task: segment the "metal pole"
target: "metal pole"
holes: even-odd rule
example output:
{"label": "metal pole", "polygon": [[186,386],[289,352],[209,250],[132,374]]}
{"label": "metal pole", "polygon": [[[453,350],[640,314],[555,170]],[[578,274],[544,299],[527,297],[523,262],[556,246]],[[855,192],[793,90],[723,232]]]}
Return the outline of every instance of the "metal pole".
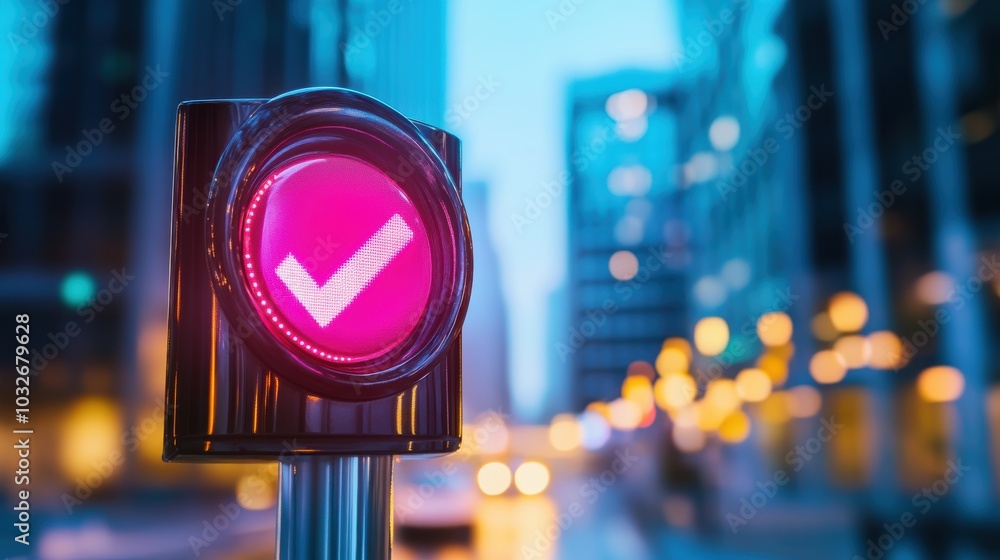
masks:
{"label": "metal pole", "polygon": [[390,556],[392,527],[392,456],[300,456],[280,462],[280,482],[277,531],[277,560],[388,560]]}

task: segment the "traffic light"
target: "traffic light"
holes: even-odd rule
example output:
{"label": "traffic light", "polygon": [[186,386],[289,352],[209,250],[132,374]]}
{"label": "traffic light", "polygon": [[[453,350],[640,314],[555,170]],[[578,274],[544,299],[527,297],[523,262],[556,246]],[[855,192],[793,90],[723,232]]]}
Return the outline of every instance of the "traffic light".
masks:
{"label": "traffic light", "polygon": [[270,100],[222,100],[183,102],[178,109],[175,165],[164,461],[280,459],[289,456],[370,456],[449,452],[458,448],[461,437],[461,328],[471,287],[472,245],[460,193],[459,139],[446,132],[408,119],[371,97],[340,88],[299,90]]}

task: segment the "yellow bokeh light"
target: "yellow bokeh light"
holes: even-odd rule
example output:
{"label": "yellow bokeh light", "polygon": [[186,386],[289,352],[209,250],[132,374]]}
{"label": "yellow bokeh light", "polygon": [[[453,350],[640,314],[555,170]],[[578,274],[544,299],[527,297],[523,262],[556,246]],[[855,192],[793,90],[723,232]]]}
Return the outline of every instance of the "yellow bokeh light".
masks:
{"label": "yellow bokeh light", "polygon": [[722,422],[727,416],[729,412],[719,408],[709,405],[704,401],[699,401],[692,404],[692,408],[695,415],[695,424],[697,428],[705,432],[712,432],[718,429]]}
{"label": "yellow bokeh light", "polygon": [[672,431],[672,439],[676,447],[681,451],[687,453],[693,453],[699,451],[704,448],[706,441],[704,433],[696,427],[681,425],[675,425]]}
{"label": "yellow bokeh light", "polygon": [[723,352],[726,348],[729,342],[730,332],[727,324],[724,319],[717,317],[706,317],[697,322],[694,329],[694,340],[695,346],[702,355],[709,356],[715,356]]}
{"label": "yellow bokeh light", "polygon": [[780,312],[770,312],[762,315],[757,322],[757,334],[761,341],[764,345],[773,347],[782,346],[790,342],[793,332],[793,325],[791,319],[786,313]]}
{"label": "yellow bokeh light", "polygon": [[550,479],[550,474],[548,468],[539,462],[529,461],[520,465],[515,472],[514,477],[514,482],[517,489],[522,493],[526,495],[537,495],[544,491],[548,486]]}
{"label": "yellow bokeh light", "polygon": [[733,444],[743,442],[750,435],[751,425],[749,417],[742,411],[737,410],[729,415],[723,420],[718,429],[718,433],[720,440],[726,443]]}
{"label": "yellow bokeh light", "polygon": [[787,391],[775,391],[766,399],[760,405],[759,411],[761,419],[772,424],[780,424],[786,422],[789,418],[789,402],[791,398]]}
{"label": "yellow bokeh light", "polygon": [[856,332],[863,328],[868,319],[868,307],[864,300],[858,295],[852,292],[840,292],[831,298],[829,306],[829,318],[834,328],[843,333]]}
{"label": "yellow bokeh light", "polygon": [[889,331],[876,331],[867,336],[870,348],[870,364],[872,368],[886,370],[890,370],[897,369],[902,366],[904,362],[902,342],[897,335]]}
{"label": "yellow bokeh light", "polygon": [[122,446],[123,430],[121,411],[112,400],[99,397],[88,397],[75,402],[61,415],[62,423],[59,452],[59,463],[69,480],[80,478],[86,481],[87,477],[94,476],[104,479],[115,476],[125,461],[124,451]]}
{"label": "yellow bokeh light", "polygon": [[662,349],[666,349],[670,348],[679,350],[684,353],[689,362],[693,357],[693,353],[691,345],[686,339],[679,337],[672,337],[665,340],[662,346]]}
{"label": "yellow bokeh light", "polygon": [[512,478],[511,472],[509,468],[506,464],[498,462],[492,462],[484,465],[479,469],[477,476],[477,482],[481,491],[487,495],[494,496],[501,494],[507,490],[511,484]]}
{"label": "yellow bokeh light", "polygon": [[277,498],[276,487],[268,477],[251,474],[242,476],[237,482],[236,489],[236,497],[239,505],[248,510],[264,510],[274,506]]}
{"label": "yellow bokeh light", "polygon": [[958,369],[948,366],[935,366],[922,371],[917,380],[917,389],[921,398],[928,402],[950,402],[958,399],[963,393],[965,386],[965,380],[963,375]]}
{"label": "yellow bokeh light", "polygon": [[737,386],[735,381],[730,379],[715,379],[708,384],[703,402],[704,405],[726,414],[735,410],[741,405],[741,399],[737,390]]}
{"label": "yellow bokeh light", "polygon": [[697,388],[694,379],[687,375],[683,374],[676,374],[658,379],[654,386],[654,394],[657,406],[666,411],[675,410],[684,407],[693,402],[697,392]]}
{"label": "yellow bokeh light", "polygon": [[580,446],[582,435],[581,427],[576,417],[571,414],[558,414],[553,418],[549,428],[549,440],[553,448],[559,451],[572,451]]}
{"label": "yellow bokeh light", "polygon": [[822,405],[822,396],[816,388],[805,385],[792,388],[787,391],[788,398],[786,403],[788,408],[788,413],[795,418],[808,418],[814,416],[819,413]]}
{"label": "yellow bokeh light", "polygon": [[761,369],[751,368],[742,370],[737,376],[735,381],[738,395],[743,401],[750,402],[760,402],[766,399],[772,393],[772,382],[770,376]]}
{"label": "yellow bokeh light", "polygon": [[768,375],[771,380],[773,386],[778,386],[782,385],[787,381],[789,370],[787,361],[776,355],[770,354],[765,354],[758,359],[757,363],[757,367]]}
{"label": "yellow bokeh light", "polygon": [[679,373],[684,373],[688,371],[689,363],[689,358],[681,349],[675,348],[664,348],[657,357],[655,365],[658,373],[662,376]]}
{"label": "yellow bokeh light", "polygon": [[851,369],[858,369],[866,366],[871,358],[871,346],[867,338],[859,335],[850,335],[839,339],[834,346],[834,351],[841,356],[846,366]]}
{"label": "yellow bokeh light", "polygon": [[809,365],[810,373],[817,382],[824,384],[830,384],[840,382],[845,376],[847,371],[847,367],[842,357],[838,353],[831,350],[824,350],[816,353],[811,360]]}
{"label": "yellow bokeh light", "polygon": [[638,404],[633,401],[622,398],[614,400],[609,406],[609,424],[614,428],[621,431],[630,431],[637,428],[643,418],[643,411]]}
{"label": "yellow bokeh light", "polygon": [[622,386],[622,398],[635,403],[638,407],[641,414],[644,414],[654,407],[654,398],[652,384],[649,378],[642,376],[635,375],[626,377]]}

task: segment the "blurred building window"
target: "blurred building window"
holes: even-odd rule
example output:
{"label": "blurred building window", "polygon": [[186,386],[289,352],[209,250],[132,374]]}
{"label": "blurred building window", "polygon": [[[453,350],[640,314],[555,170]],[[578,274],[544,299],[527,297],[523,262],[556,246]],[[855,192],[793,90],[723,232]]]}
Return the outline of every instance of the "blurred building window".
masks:
{"label": "blurred building window", "polygon": [[53,17],[40,9],[41,4],[28,2],[2,2],[0,6],[0,31],[8,44],[0,50],[0,164],[4,164],[17,156],[33,153],[39,147],[40,133],[45,129],[39,126],[39,111],[46,97],[45,77],[52,57],[52,50],[50,36],[53,31]]}

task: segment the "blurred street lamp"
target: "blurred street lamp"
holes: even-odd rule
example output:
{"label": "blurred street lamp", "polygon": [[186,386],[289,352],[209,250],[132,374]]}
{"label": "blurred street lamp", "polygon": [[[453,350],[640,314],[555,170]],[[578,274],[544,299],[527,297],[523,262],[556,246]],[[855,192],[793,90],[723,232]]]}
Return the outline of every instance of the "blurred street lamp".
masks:
{"label": "blurred street lamp", "polygon": [[761,356],[757,361],[757,367],[768,375],[771,381],[773,386],[778,386],[782,385],[787,381],[789,368],[787,360],[775,354],[768,353]]}
{"label": "blurred street lamp", "polygon": [[506,464],[499,462],[491,462],[482,466],[478,472],[477,477],[477,482],[479,487],[482,492],[490,496],[494,496],[504,493],[510,486],[512,478],[510,469]]}
{"label": "blurred street lamp", "polygon": [[544,491],[548,486],[550,479],[550,474],[548,468],[544,465],[535,461],[529,461],[520,465],[515,472],[514,477],[514,482],[516,487],[522,494],[529,495],[537,495]]}
{"label": "blurred street lamp", "polygon": [[760,402],[766,399],[772,393],[772,382],[770,376],[761,369],[751,368],[742,370],[736,377],[736,387],[740,398],[746,402]]}
{"label": "blurred street lamp", "polygon": [[864,300],[854,292],[841,292],[831,297],[829,308],[829,315],[832,325],[839,331],[845,333],[855,332],[861,330],[868,320],[868,307]]}
{"label": "blurred street lamp", "polygon": [[823,350],[816,353],[811,360],[809,367],[812,377],[818,382],[824,384],[830,384],[840,382],[845,376],[847,371],[847,367],[842,357],[837,352],[830,350]]}
{"label": "blurred street lamp", "polygon": [[672,374],[657,380],[654,386],[654,396],[657,405],[664,411],[676,410],[688,405],[695,399],[697,388],[694,379],[686,374]]}
{"label": "blurred street lamp", "polygon": [[773,347],[782,346],[790,342],[793,332],[793,325],[790,317],[785,312],[772,312],[761,315],[757,322],[757,333],[761,341],[764,345]]}
{"label": "blurred street lamp", "polygon": [[839,339],[834,346],[834,351],[841,356],[846,366],[851,369],[856,369],[861,368],[867,365],[871,356],[871,346],[867,338],[859,335],[850,335]]}
{"label": "blurred street lamp", "polygon": [[958,369],[948,366],[935,366],[922,371],[917,380],[917,391],[921,398],[928,402],[949,402],[957,400],[963,393],[965,386],[965,380],[963,375]]}
{"label": "blurred street lamp", "polygon": [[662,349],[656,360],[656,371],[662,376],[679,373],[687,373],[689,366],[689,357],[679,348],[672,347]]}
{"label": "blurred street lamp", "polygon": [[709,357],[718,355],[724,351],[728,344],[730,334],[728,326],[724,319],[717,317],[706,317],[696,323],[694,331],[694,340],[695,346],[701,354]]}
{"label": "blurred street lamp", "polygon": [[872,368],[878,369],[889,370],[896,369],[902,366],[904,362],[903,353],[903,346],[898,336],[890,331],[878,331],[872,333],[868,336],[868,340],[871,350],[870,364]]}
{"label": "blurred street lamp", "polygon": [[738,408],[742,401],[739,395],[736,381],[729,379],[715,379],[709,383],[706,389],[704,400],[705,404],[713,407],[725,412],[730,412]]}
{"label": "blurred street lamp", "polygon": [[751,423],[749,418],[742,410],[737,410],[729,415],[720,425],[718,429],[719,438],[725,443],[732,444],[740,443],[746,440],[751,430]]}

